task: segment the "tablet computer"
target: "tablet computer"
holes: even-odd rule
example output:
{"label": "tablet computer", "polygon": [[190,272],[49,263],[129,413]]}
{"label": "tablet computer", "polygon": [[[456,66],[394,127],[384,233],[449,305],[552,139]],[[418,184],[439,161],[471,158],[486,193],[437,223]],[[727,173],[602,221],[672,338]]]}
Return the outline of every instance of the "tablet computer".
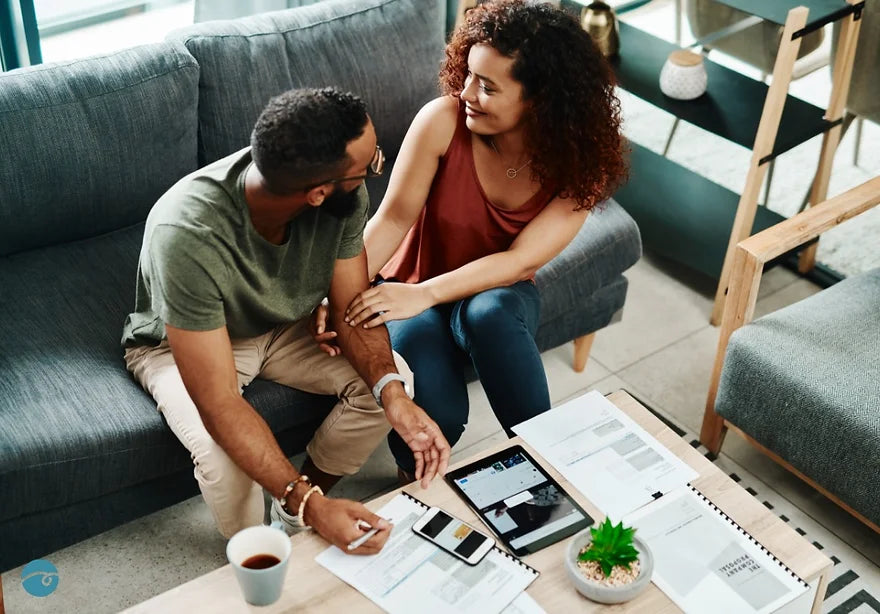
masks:
{"label": "tablet computer", "polygon": [[517,556],[530,554],[559,541],[593,524],[594,520],[529,455],[522,446],[516,445],[447,473],[445,478],[450,485],[469,505],[500,540]]}

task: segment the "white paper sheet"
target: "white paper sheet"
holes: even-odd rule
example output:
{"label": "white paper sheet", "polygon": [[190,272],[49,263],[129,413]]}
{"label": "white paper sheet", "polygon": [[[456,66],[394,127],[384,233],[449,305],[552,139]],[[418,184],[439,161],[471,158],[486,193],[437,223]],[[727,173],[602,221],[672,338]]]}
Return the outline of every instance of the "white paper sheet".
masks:
{"label": "white paper sheet", "polygon": [[[468,565],[412,532],[413,523],[427,510],[417,502],[399,494],[376,513],[394,523],[391,536],[380,553],[368,556],[347,555],[333,545],[318,555],[316,561],[388,612],[429,614],[447,612],[482,614],[496,614],[502,611],[537,577],[536,573],[497,549],[492,549],[476,567]],[[524,607],[531,605],[524,600]]]}
{"label": "white paper sheet", "polygon": [[503,610],[503,614],[546,614],[546,612],[527,592],[522,592],[512,603]]}
{"label": "white paper sheet", "polygon": [[698,473],[661,444],[621,410],[595,390],[583,395],[512,428],[566,478],[579,491],[614,521],[654,500],[654,493],[665,494],[698,477]]}
{"label": "white paper sheet", "polygon": [[740,614],[773,612],[808,590],[807,586],[740,529],[690,487],[683,487],[626,517],[623,521],[636,527],[638,536],[647,542],[655,558],[653,582],[687,613]]}

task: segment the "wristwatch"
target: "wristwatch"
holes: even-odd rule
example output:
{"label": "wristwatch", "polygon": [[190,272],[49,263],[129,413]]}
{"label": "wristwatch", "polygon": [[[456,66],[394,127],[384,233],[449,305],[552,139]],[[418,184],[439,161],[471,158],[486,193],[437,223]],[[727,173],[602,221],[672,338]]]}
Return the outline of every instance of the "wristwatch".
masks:
{"label": "wristwatch", "polygon": [[413,396],[406,379],[401,375],[397,373],[388,373],[381,377],[372,389],[372,393],[376,402],[380,408],[384,408],[381,397],[382,391],[387,384],[393,381],[401,381],[405,392],[411,399]]}

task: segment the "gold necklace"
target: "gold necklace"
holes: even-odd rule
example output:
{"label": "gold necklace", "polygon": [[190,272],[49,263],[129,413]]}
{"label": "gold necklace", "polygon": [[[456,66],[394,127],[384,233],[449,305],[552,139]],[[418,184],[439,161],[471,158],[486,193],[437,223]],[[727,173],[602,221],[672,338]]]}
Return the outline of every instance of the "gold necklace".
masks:
{"label": "gold necklace", "polygon": [[[523,165],[518,168],[508,167],[506,171],[506,174],[509,179],[515,179],[520,171],[530,164],[530,162],[533,160],[529,159]],[[501,155],[491,136],[489,141],[492,148],[498,156],[501,160]]]}

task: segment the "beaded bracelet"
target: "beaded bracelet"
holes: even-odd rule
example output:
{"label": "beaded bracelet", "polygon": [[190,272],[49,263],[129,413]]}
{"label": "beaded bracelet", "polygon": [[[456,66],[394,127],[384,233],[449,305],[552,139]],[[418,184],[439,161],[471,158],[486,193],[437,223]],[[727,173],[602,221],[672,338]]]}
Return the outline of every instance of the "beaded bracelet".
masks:
{"label": "beaded bracelet", "polygon": [[293,491],[299,482],[304,482],[310,486],[312,486],[312,482],[308,476],[302,473],[297,479],[288,483],[284,492],[279,499],[283,510],[290,514],[291,512],[287,506],[287,498]]}
{"label": "beaded bracelet", "polygon": [[299,520],[305,528],[311,526],[305,523],[303,513],[304,515],[305,506],[308,500],[312,493],[316,492],[322,495],[324,494],[322,490],[318,485],[314,485],[305,493],[300,503],[297,516]]}

